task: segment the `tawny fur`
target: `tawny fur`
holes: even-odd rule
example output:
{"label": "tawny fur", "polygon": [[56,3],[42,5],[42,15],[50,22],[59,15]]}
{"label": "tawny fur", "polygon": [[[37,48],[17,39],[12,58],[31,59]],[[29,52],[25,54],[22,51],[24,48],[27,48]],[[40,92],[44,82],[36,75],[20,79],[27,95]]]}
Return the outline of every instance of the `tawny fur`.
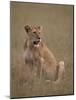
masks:
{"label": "tawny fur", "polygon": [[[53,54],[48,48],[44,42],[42,40],[40,35],[41,33],[41,27],[39,26],[31,26],[27,25],[26,24],[25,29],[28,35],[28,37],[25,43],[24,47],[24,51],[25,63],[27,67],[29,67],[31,73],[32,79],[35,75],[40,79],[44,78],[46,80],[56,81],[59,82],[62,78],[64,71],[64,61],[59,61],[61,62],[57,63],[56,59]],[[37,42],[39,43],[36,43]],[[34,44],[35,43],[37,44]]]}

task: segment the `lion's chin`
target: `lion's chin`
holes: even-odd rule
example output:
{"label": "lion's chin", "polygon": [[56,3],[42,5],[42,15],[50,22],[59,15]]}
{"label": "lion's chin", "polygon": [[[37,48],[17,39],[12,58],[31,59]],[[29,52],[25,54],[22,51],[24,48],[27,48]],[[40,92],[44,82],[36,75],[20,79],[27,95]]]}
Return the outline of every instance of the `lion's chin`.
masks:
{"label": "lion's chin", "polygon": [[41,45],[38,44],[36,45],[33,46],[37,48]]}

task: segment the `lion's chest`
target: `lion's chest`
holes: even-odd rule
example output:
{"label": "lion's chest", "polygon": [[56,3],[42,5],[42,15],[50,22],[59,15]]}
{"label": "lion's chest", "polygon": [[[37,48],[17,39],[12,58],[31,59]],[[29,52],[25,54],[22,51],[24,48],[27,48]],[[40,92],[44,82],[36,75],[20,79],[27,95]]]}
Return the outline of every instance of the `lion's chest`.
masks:
{"label": "lion's chest", "polygon": [[25,53],[25,59],[26,63],[34,64],[35,65],[39,65],[41,61],[41,56],[39,52],[39,51],[26,50]]}

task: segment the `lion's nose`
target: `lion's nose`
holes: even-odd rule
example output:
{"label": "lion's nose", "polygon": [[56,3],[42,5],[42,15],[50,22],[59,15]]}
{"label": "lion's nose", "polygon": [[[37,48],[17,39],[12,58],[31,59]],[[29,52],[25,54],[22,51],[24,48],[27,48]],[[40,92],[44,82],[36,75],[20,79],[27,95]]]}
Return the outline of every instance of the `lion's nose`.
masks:
{"label": "lion's nose", "polygon": [[40,37],[37,38],[40,40]]}

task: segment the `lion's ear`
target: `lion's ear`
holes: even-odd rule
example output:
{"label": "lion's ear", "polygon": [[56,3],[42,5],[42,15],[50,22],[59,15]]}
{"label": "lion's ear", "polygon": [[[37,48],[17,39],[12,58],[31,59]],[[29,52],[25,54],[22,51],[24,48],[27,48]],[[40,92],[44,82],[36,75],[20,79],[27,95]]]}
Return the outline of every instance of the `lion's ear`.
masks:
{"label": "lion's ear", "polygon": [[24,27],[27,33],[31,30],[31,27],[28,25],[24,26]]}
{"label": "lion's ear", "polygon": [[41,32],[43,28],[42,26],[38,26],[39,33],[40,32]]}

